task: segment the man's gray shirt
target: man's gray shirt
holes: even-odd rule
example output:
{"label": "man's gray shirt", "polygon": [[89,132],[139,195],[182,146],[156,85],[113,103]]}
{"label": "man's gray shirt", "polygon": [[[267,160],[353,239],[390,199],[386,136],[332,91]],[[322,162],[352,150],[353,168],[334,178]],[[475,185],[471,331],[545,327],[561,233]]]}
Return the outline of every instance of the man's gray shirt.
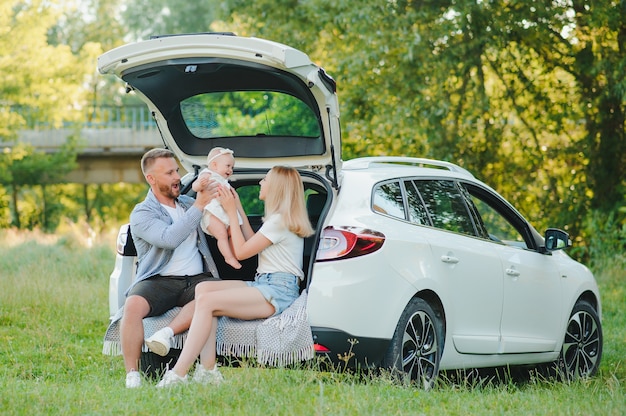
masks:
{"label": "man's gray shirt", "polygon": [[214,277],[220,277],[208,246],[206,236],[199,226],[202,212],[193,206],[195,199],[182,194],[177,200],[186,213],[175,223],[164,207],[160,203],[150,189],[145,200],[137,205],[130,214],[130,225],[132,236],[137,252],[137,271],[135,280],[130,286],[126,293],[138,282],[160,273],[172,257],[174,251],[189,235],[195,228],[197,232],[197,245],[203,260],[203,268],[205,272],[209,271]]}

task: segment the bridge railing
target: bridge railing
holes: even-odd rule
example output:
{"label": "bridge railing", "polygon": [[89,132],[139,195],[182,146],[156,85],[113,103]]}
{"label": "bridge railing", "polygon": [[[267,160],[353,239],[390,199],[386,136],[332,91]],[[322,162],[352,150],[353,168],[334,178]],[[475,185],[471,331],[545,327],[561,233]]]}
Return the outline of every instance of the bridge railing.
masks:
{"label": "bridge railing", "polygon": [[147,108],[144,104],[143,106],[105,106],[85,111],[84,122],[66,122],[60,127],[54,127],[49,124],[27,119],[30,128],[22,130],[19,135],[19,141],[28,143],[40,150],[53,152],[66,142],[68,136],[79,132],[81,139],[81,154],[105,152],[110,153],[142,153],[145,149],[163,145],[161,138],[155,122]]}
{"label": "bridge railing", "polygon": [[[61,128],[71,128],[75,127],[92,128],[130,128],[134,130],[150,130],[156,128],[156,124],[147,106],[143,105],[115,106],[109,105],[91,107],[84,110],[82,117],[79,117],[79,121],[68,121],[64,122]],[[47,122],[42,122],[40,117],[28,110],[13,109],[14,111],[19,112],[26,121],[27,129],[34,130],[41,130],[58,129],[58,126],[54,126]]]}
{"label": "bridge railing", "polygon": [[156,128],[156,123],[152,117],[147,107],[144,105],[142,106],[112,107],[99,107],[96,112],[90,113],[86,119],[83,127],[92,128],[130,128],[136,130],[150,130]]}

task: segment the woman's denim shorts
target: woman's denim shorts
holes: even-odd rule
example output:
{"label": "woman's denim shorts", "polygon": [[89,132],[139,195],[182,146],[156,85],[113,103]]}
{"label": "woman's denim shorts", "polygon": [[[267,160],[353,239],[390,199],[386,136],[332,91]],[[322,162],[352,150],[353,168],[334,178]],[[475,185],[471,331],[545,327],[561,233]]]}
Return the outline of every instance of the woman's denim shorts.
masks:
{"label": "woman's denim shorts", "polygon": [[268,302],[274,306],[275,312],[272,316],[278,315],[293,303],[299,297],[299,289],[298,278],[290,273],[280,272],[271,273],[257,274],[254,281],[247,282],[248,286],[257,288]]}

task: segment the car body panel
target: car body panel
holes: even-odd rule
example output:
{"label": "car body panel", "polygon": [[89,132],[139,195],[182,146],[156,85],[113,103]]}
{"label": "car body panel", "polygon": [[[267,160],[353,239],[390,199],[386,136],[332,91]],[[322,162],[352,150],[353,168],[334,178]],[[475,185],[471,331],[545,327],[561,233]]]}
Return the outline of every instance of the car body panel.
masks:
{"label": "car body panel", "polygon": [[[418,170],[408,166],[378,166],[369,159],[362,163],[355,159],[344,162],[340,183],[341,189],[324,225],[364,227],[386,234],[385,258],[382,262],[379,252],[357,259],[317,262],[313,271],[309,295],[309,321],[320,338],[351,339],[364,340],[380,351],[381,341],[390,340],[393,331],[386,322],[398,318],[410,298],[426,292],[436,294],[445,309],[446,341],[441,363],[442,369],[540,363],[554,361],[558,356],[568,316],[577,299],[573,292],[580,296],[586,289],[600,299],[593,275],[562,252],[546,253],[541,251],[538,234],[511,205],[486,184],[474,179],[472,183],[493,195],[512,216],[523,222],[523,233],[537,249],[529,249],[413,224],[375,212],[371,207],[371,196],[364,190],[371,190],[376,183],[394,178],[456,179],[465,182],[468,175],[462,172],[449,172],[425,167]],[[563,289],[563,267],[578,269],[576,275],[585,285]],[[372,313],[372,304],[361,299],[371,299],[373,294],[398,301],[388,302]],[[362,364],[380,363],[382,355],[368,357]],[[356,286],[367,279],[369,287],[364,293]],[[378,285],[370,280],[377,275],[384,276],[384,281]],[[432,254],[424,258],[418,254],[429,248]],[[384,283],[397,285],[399,289],[385,287]],[[449,258],[456,258],[458,262],[448,263]]]}
{"label": "car body panel", "polygon": [[[390,258],[413,248],[417,250],[424,249],[419,243],[405,239],[396,240],[396,236],[388,235],[384,244],[385,249],[362,257],[335,262],[316,262],[313,271],[314,275],[308,288],[308,316],[312,326],[334,327],[328,324],[333,321],[337,327],[355,336],[369,336],[373,338],[390,338],[394,329],[385,322],[397,320],[408,300],[414,293],[414,287],[400,274],[380,270],[381,264],[394,264]],[[358,228],[381,229],[390,229],[385,223],[393,225],[395,220],[375,215],[371,210],[367,198],[363,198],[357,184],[365,185],[359,175],[344,173],[341,179],[341,198],[337,198],[332,206],[330,219],[334,223]],[[346,310],[346,306],[342,299],[362,299],[367,297],[372,293],[378,293],[383,298],[394,299],[393,303],[382,310],[367,302],[352,302],[348,313],[342,312]],[[417,255],[410,258],[420,261]],[[415,268],[419,269],[419,264],[415,263]],[[380,273],[371,273],[379,269]]]}
{"label": "car body panel", "polygon": [[501,259],[487,241],[454,233],[437,230],[431,233],[432,263],[432,274],[443,281],[444,290],[441,296],[449,323],[448,328],[453,338],[455,348],[462,353],[478,353],[482,354],[497,353],[500,342],[500,325],[502,313],[502,301],[503,281]]}
{"label": "car body panel", "polygon": [[[552,256],[508,246],[502,246],[499,250],[504,266],[504,283],[503,304],[504,308],[502,316],[501,331],[502,340],[501,353],[518,353],[554,351],[557,347],[561,335],[559,330],[562,322],[567,318],[564,313],[561,286],[562,278]],[[523,315],[519,313],[520,309],[526,311]]]}

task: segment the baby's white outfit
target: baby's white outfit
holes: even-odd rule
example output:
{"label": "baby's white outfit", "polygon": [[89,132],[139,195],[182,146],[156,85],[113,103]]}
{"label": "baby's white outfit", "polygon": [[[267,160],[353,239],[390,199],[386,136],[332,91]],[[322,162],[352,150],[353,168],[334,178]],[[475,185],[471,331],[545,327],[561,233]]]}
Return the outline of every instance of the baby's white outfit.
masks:
{"label": "baby's white outfit", "polygon": [[[218,218],[221,222],[225,224],[228,229],[229,225],[229,218],[227,214],[218,199],[214,198],[204,207],[201,222],[201,227],[204,232],[210,235],[212,235],[209,231],[210,216],[213,215]],[[205,167],[199,174],[207,173],[210,174],[211,179],[215,180],[219,184],[229,189],[232,187],[225,178],[219,174]],[[240,226],[243,222],[239,212],[237,212],[239,223]]]}

